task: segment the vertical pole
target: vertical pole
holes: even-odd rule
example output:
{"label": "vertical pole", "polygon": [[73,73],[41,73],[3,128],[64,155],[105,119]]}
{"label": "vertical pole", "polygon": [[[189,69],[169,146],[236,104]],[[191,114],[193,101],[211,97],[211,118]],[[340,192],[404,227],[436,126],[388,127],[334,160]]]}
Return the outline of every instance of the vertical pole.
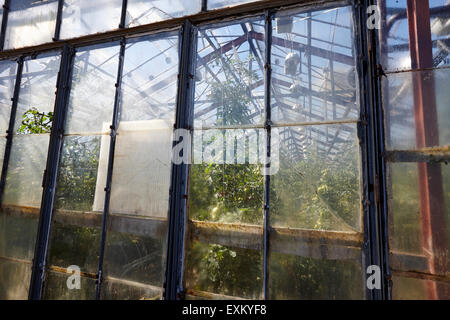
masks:
{"label": "vertical pole", "polygon": [[[173,300],[182,298],[183,288],[183,259],[186,218],[186,211],[188,200],[188,164],[184,163],[178,164],[172,163],[171,183],[169,205],[167,250],[167,256],[164,289],[164,299],[169,300]],[[191,129],[193,120],[193,80],[195,51],[194,34],[193,28],[190,22],[186,20],[181,31],[181,38],[177,101],[176,104],[176,121],[174,126],[175,130],[180,129]],[[172,141],[174,146],[181,141]],[[183,150],[183,152],[188,152],[188,150]],[[179,138],[175,136],[174,140]]]}
{"label": "vertical pole", "polygon": [[74,57],[74,50],[66,44],[64,47],[58,75],[56,97],[53,122],[50,137],[46,168],[44,172],[43,187],[43,192],[35,248],[29,294],[29,299],[34,300],[39,300],[42,294],[45,277],[46,262],[50,235],[53,210],[59,165],[63,143],[64,126],[69,98],[73,57]]}
{"label": "vertical pole", "polygon": [[[428,259],[430,273],[444,275],[447,271],[447,249],[445,209],[441,163],[418,163],[420,203],[423,243],[423,250]],[[438,119],[436,104],[436,96],[433,71],[412,71],[413,81],[414,107],[417,149],[438,146],[439,142]],[[409,28],[411,65],[412,69],[424,69],[433,68],[432,40],[431,34],[429,0],[407,0],[407,15]],[[428,294],[430,299],[438,299],[444,295],[444,288],[435,282],[428,282]]]}
{"label": "vertical pole", "polygon": [[10,156],[12,145],[13,136],[16,114],[21,84],[21,80],[23,67],[23,57],[20,57],[17,63],[16,77],[14,91],[12,99],[12,104],[9,124],[7,132],[7,140],[4,153],[3,164],[1,175],[0,186],[0,205],[2,204],[2,200],[6,181],[7,172]]}
{"label": "vertical pole", "polygon": [[265,114],[265,127],[267,139],[266,142],[266,152],[264,164],[264,205],[263,210],[264,214],[263,237],[263,297],[265,300],[269,299],[269,275],[270,241],[270,170],[271,148],[271,79],[271,75],[272,71],[271,66],[271,53],[272,31],[272,16],[270,12],[266,10],[265,17],[265,76],[265,92],[264,96]]}
{"label": "vertical pole", "polygon": [[[380,269],[382,275],[380,288],[369,289],[364,282],[366,290],[366,298],[376,300],[389,299],[390,276],[387,241],[387,216],[385,179],[385,161],[383,157],[384,145],[384,136],[383,115],[381,103],[381,88],[377,70],[378,60],[376,30],[367,28],[367,20],[368,16],[367,7],[374,4],[373,0],[355,3],[355,16],[354,21],[356,38],[357,58],[358,56],[357,67],[359,78],[360,103],[361,107],[360,120],[358,124],[358,136],[360,144],[363,195],[362,199],[364,231],[364,238],[363,247],[365,267],[373,265]],[[364,268],[365,279],[369,276]]]}
{"label": "vertical pole", "polygon": [[103,266],[107,232],[107,220],[109,212],[111,193],[112,177],[113,175],[114,159],[117,131],[120,119],[119,119],[121,103],[121,89],[125,49],[125,39],[122,39],[120,46],[118,69],[115,87],[116,87],[115,94],[112,123],[110,127],[110,145],[108,159],[108,163],[105,192],[104,207],[102,218],[101,240],[100,244],[98,268],[96,284],[96,289],[95,298],[96,300],[100,299],[100,294],[103,277]]}
{"label": "vertical pole", "polygon": [[202,12],[206,12],[207,10],[207,0],[202,0],[202,4],[201,9]]}
{"label": "vertical pole", "polygon": [[10,0],[5,0],[3,6],[3,14],[1,27],[0,40],[0,50],[1,52],[4,48],[4,43],[5,41],[7,24],[9,11],[10,9]]}

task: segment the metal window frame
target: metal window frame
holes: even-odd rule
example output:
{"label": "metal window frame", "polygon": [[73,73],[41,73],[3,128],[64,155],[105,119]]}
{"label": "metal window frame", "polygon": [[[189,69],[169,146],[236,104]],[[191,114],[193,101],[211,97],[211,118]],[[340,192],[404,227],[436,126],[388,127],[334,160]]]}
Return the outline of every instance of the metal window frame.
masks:
{"label": "metal window frame", "polygon": [[[13,107],[17,108],[24,54],[53,51],[58,48],[63,50],[57,85],[54,122],[51,134],[44,185],[29,298],[34,299],[41,299],[44,280],[46,258],[49,242],[55,189],[63,138],[63,130],[70,89],[74,52],[73,48],[112,41],[154,33],[159,33],[177,28],[181,30],[179,47],[180,51],[179,71],[175,129],[182,128],[191,130],[193,119],[193,95],[196,46],[194,32],[197,26],[261,15],[266,15],[266,45],[265,92],[266,118],[265,127],[268,132],[267,149],[270,156],[270,107],[270,77],[271,29],[272,17],[275,12],[292,8],[309,8],[318,4],[335,4],[339,2],[335,0],[318,1],[310,0],[265,0],[212,11],[207,11],[207,1],[202,1],[202,12],[194,15],[125,29],[125,20],[127,0],[123,0],[120,29],[67,40],[59,40],[62,14],[63,0],[59,0],[54,39],[52,43],[5,51],[0,51],[0,60],[18,57],[19,61],[14,92]],[[367,6],[375,4],[376,0],[354,0],[354,33],[356,40],[356,48],[360,56],[357,66],[360,79],[360,98],[361,114],[358,130],[361,146],[364,224],[364,248],[366,265],[375,264],[381,266],[383,277],[381,290],[367,290],[366,299],[390,299],[391,282],[390,277],[387,235],[387,203],[385,173],[383,112],[380,100],[380,84],[378,70],[377,34],[375,30],[366,30]],[[180,299],[184,298],[183,285],[184,242],[187,222],[186,216],[189,168],[186,164],[172,166],[169,205],[167,260],[165,272],[164,299]],[[266,175],[264,194],[264,298],[268,298],[268,265],[269,257],[270,213],[269,209],[270,177]],[[101,259],[99,263],[97,278],[96,298],[99,299],[107,219],[108,203],[106,196],[102,222]],[[10,131],[8,135],[0,187],[0,192],[3,193],[11,145]],[[0,49],[2,49],[6,33],[9,0],[5,0],[0,39]],[[119,74],[115,100],[114,115],[118,112],[120,96]],[[112,161],[114,150],[110,148],[108,164],[109,186],[112,173]],[[115,117],[111,130],[111,143],[115,138]],[[119,72],[123,67],[123,53],[119,64]]]}

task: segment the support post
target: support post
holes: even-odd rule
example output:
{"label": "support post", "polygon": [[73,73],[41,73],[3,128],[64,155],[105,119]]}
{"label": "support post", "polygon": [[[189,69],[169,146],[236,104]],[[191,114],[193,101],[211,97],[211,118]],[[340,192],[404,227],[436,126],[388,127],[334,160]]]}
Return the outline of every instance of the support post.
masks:
{"label": "support post", "polygon": [[[418,163],[419,179],[420,207],[422,228],[423,252],[427,256],[429,264],[429,273],[434,274],[445,274],[447,270],[447,249],[445,209],[441,163]],[[417,149],[439,146],[439,137],[435,87],[433,71],[411,71],[412,76],[414,97],[414,107]],[[407,0],[407,14],[409,30],[411,63],[412,70],[433,68],[433,60],[429,0]],[[434,299],[444,298],[445,293],[445,287],[434,282],[428,282],[427,286],[429,298]]]}

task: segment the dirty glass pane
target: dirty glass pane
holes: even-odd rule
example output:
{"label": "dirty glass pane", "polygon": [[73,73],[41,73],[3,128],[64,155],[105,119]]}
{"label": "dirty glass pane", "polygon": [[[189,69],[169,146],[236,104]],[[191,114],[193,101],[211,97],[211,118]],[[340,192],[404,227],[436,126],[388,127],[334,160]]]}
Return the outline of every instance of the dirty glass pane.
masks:
{"label": "dirty glass pane", "polygon": [[251,2],[259,1],[257,0],[208,0],[207,3],[208,10],[221,8],[233,6]]}
{"label": "dirty glass pane", "polygon": [[[171,34],[155,38],[141,38],[128,43],[126,47],[122,87],[123,93],[118,134],[116,139],[110,205],[110,217],[111,223],[108,229],[105,259],[105,275],[108,280],[105,289],[104,298],[129,299],[150,299],[160,295],[163,286],[167,230],[167,222],[171,168],[172,136],[175,113],[175,104],[177,92],[178,54],[178,34]],[[107,164],[107,157],[100,156],[99,162]],[[117,292],[118,288],[124,288],[125,292]]]}
{"label": "dirty glass pane", "polygon": [[272,139],[273,153],[279,153],[279,168],[271,177],[271,223],[275,226],[283,227],[354,232],[361,232],[361,224],[359,150],[358,141],[356,135],[356,125],[351,124],[343,125],[329,125],[277,128],[273,130]]}
{"label": "dirty glass pane", "polygon": [[128,0],[126,19],[126,26],[131,27],[151,23],[194,14],[200,12],[201,8],[201,0],[152,0],[148,1],[142,0]]}
{"label": "dirty glass pane", "polygon": [[5,49],[11,49],[35,45],[51,42],[55,31],[56,19],[58,4],[58,0],[44,0],[40,1],[32,0],[12,0],[10,6],[10,11],[8,14],[7,26],[5,38]]}
{"label": "dirty glass pane", "polygon": [[393,275],[393,285],[392,296],[393,300],[450,300],[450,284],[443,282],[414,278],[410,278],[399,276]]}
{"label": "dirty glass pane", "polygon": [[[17,62],[13,61],[2,61],[0,64],[0,135],[6,135],[6,131],[8,130],[12,103],[11,99],[13,96],[16,76],[17,66]],[[3,157],[3,152],[0,156]]]}
{"label": "dirty glass pane", "polygon": [[122,7],[122,0],[98,0],[94,1],[90,0],[64,0],[60,38],[63,39],[71,38],[117,29],[119,26]]}
{"label": "dirty glass pane", "polygon": [[94,279],[82,277],[80,278],[80,282],[79,289],[68,290],[67,286],[67,282],[72,273],[64,273],[60,272],[50,271],[47,276],[45,284],[45,294],[44,299],[49,300],[90,300],[94,299],[95,295],[95,290],[96,280]]}
{"label": "dirty glass pane", "polygon": [[[187,248],[187,255],[185,269],[185,281],[188,295],[195,296],[202,296],[208,299],[228,299],[233,298],[262,299],[262,283],[263,279],[262,264],[262,252],[259,248],[251,249],[247,249],[248,243],[242,240],[240,246],[226,246],[227,239],[224,237],[221,244],[211,242],[206,239],[199,241],[192,241]],[[259,238],[259,242],[262,243],[262,233]]]}
{"label": "dirty glass pane", "polygon": [[198,33],[197,55],[197,63],[194,114],[194,124],[196,128],[203,126],[238,125],[246,125],[259,123],[263,122],[264,107],[264,25],[262,20],[252,20],[221,27],[200,29]]}
{"label": "dirty glass pane", "polygon": [[26,263],[18,262],[11,260],[0,258],[0,300],[24,300],[28,299],[28,293],[31,275],[31,261],[27,261]]}
{"label": "dirty glass pane", "polygon": [[108,300],[160,300],[162,293],[162,288],[156,287],[149,285],[144,285],[140,283],[136,283],[129,281],[125,281],[118,279],[112,280],[106,280],[103,284],[103,288],[101,292],[101,299]]}
{"label": "dirty glass pane", "polygon": [[272,48],[272,81],[273,85],[272,104],[272,121],[277,122],[310,122],[349,119],[357,119],[359,115],[359,101],[357,89],[357,78],[354,53],[354,48],[352,7],[341,7],[322,11],[282,14],[275,16],[273,23]]}
{"label": "dirty glass pane", "polygon": [[[448,274],[448,267],[445,263],[445,257],[448,257],[448,249],[450,245],[450,230],[449,226],[450,216],[449,198],[450,192],[450,171],[448,165],[435,163],[428,164],[422,163],[390,163],[388,185],[390,191],[389,202],[390,215],[389,226],[389,235],[391,254],[391,263],[396,270],[415,271],[426,273]],[[425,195],[425,182],[419,180],[420,171],[428,172],[427,179],[429,181],[431,201],[435,206],[430,219],[422,213],[420,202],[422,194]],[[425,239],[428,228],[431,228],[430,237]],[[443,194],[443,198],[439,198],[438,194]],[[448,239],[443,243],[443,236]],[[431,270],[430,265],[435,265]],[[428,244],[432,244],[431,249]]]}
{"label": "dirty glass pane", "polygon": [[110,132],[114,103],[115,87],[119,57],[119,46],[117,42],[111,45],[105,46],[96,46],[84,48],[76,53],[74,65],[73,76],[69,106],[65,132],[67,134],[85,134],[90,133],[91,135]]}
{"label": "dirty glass pane", "polygon": [[[382,52],[382,62],[384,70],[393,71],[411,69],[411,60],[409,42],[410,41],[407,14],[407,0],[383,0],[379,2],[381,27],[380,40]],[[449,57],[450,21],[447,15],[441,13],[448,12],[450,4],[449,0],[429,0],[430,12],[430,23],[433,48],[434,67],[449,65],[450,61]]]}
{"label": "dirty glass pane", "polygon": [[270,257],[270,299],[287,300],[319,300],[323,299],[332,300],[364,299],[364,284],[361,280],[363,276],[361,264],[361,254],[357,255],[357,249],[355,248],[355,257],[352,259],[332,259],[328,260],[277,253],[272,253]]}
{"label": "dirty glass pane", "polygon": [[[386,142],[389,149],[416,149],[426,147],[446,146],[450,144],[450,128],[448,124],[450,121],[450,96],[448,88],[450,87],[450,69],[435,69],[437,70],[423,71],[405,72],[393,74],[389,74],[387,78],[383,78],[383,86],[385,101]],[[439,145],[421,145],[416,138],[416,122],[420,119],[425,119],[425,127],[426,135],[439,142]],[[414,93],[418,91],[418,86],[421,82],[423,90],[427,97],[425,101],[423,117],[419,111],[420,102],[415,103]],[[433,100],[431,96],[435,97],[436,118],[431,118],[429,111]],[[416,120],[415,114],[419,115]]]}

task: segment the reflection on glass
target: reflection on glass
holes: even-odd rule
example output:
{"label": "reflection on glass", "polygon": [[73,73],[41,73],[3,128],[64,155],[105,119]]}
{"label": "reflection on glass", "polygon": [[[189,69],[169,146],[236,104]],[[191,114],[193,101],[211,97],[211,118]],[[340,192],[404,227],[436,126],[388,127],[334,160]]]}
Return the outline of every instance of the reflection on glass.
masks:
{"label": "reflection on glass", "polygon": [[64,0],[60,38],[63,39],[71,38],[117,29],[119,26],[122,7],[122,0],[98,0],[94,1],[88,0]]}
{"label": "reflection on glass", "polygon": [[298,122],[325,121],[341,119],[357,119],[359,115],[359,100],[356,89],[357,80],[353,44],[353,40],[352,7],[342,7],[327,10],[276,16],[273,22],[272,49],[272,81],[273,85],[272,104],[272,120],[276,122]]}
{"label": "reflection on glass", "polygon": [[189,15],[199,12],[201,9],[201,0],[152,0],[148,1],[140,0],[128,0],[126,19],[126,26],[129,27],[151,23]]}
{"label": "reflection on glass", "polygon": [[55,31],[56,19],[58,5],[58,1],[54,0],[44,0],[40,1],[32,0],[12,0],[10,6],[10,10],[8,14],[7,26],[5,38],[5,49],[11,49],[35,45],[51,42]]}

